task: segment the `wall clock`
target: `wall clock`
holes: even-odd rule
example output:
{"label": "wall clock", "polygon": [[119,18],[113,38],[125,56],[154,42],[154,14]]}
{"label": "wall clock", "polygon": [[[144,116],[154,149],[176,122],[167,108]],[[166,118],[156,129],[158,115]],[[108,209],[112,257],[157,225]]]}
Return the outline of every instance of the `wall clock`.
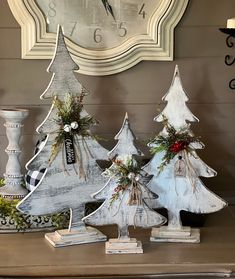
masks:
{"label": "wall clock", "polygon": [[80,73],[91,75],[107,75],[117,73],[125,70],[135,65],[142,60],[173,60],[173,41],[174,29],[181,18],[187,6],[188,0],[75,0],[7,0],[13,14],[21,26],[22,54],[22,58],[27,59],[51,59],[54,52],[55,42],[55,35],[58,23],[62,26],[66,37],[66,41],[68,48],[74,59],[80,67]]}

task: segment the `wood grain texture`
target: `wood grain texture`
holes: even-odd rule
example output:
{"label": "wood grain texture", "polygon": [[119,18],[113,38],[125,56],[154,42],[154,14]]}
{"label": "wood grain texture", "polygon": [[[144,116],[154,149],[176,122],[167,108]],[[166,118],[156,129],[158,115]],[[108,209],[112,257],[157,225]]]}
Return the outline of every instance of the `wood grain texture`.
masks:
{"label": "wood grain texture", "polygon": [[[86,243],[91,242],[102,241],[107,238],[100,233],[90,233],[81,220],[85,213],[85,203],[93,201],[91,193],[97,191],[99,186],[104,184],[108,180],[100,175],[102,171],[97,162],[98,159],[103,160],[107,159],[107,150],[100,145],[88,132],[89,127],[86,128],[87,136],[85,137],[80,133],[71,134],[74,160],[70,165],[65,159],[66,155],[65,145],[66,141],[64,134],[55,154],[53,152],[53,146],[58,142],[58,138],[62,133],[61,129],[70,124],[67,119],[71,113],[75,114],[74,109],[70,102],[75,101],[75,97],[79,98],[83,95],[82,86],[74,76],[74,72],[78,67],[71,58],[66,46],[61,28],[59,25],[57,36],[57,43],[54,57],[47,71],[53,72],[52,78],[47,88],[40,97],[53,99],[54,96],[61,103],[59,108],[54,101],[46,117],[37,130],[41,135],[47,135],[42,149],[27,163],[26,168],[33,171],[38,171],[42,169],[46,169],[41,179],[35,188],[23,199],[18,203],[17,208],[23,213],[30,215],[40,215],[60,212],[66,209],[70,209],[70,221],[68,230],[64,233],[57,232],[45,235],[47,239],[55,247]],[[88,115],[82,107],[78,119],[73,120],[79,121]],[[63,113],[59,112],[63,109]]]}
{"label": "wood grain texture", "polygon": [[[167,229],[173,233],[170,237],[166,232],[165,239],[166,242],[170,241],[175,242],[178,236],[178,231],[183,231],[180,215],[181,210],[197,213],[209,213],[218,211],[226,206],[226,202],[207,189],[199,177],[212,177],[216,175],[216,172],[202,161],[196,152],[197,147],[193,146],[193,141],[188,147],[193,149],[190,153],[187,149],[180,151],[161,168],[167,150],[155,153],[153,157],[147,165],[143,167],[146,172],[154,176],[147,185],[152,192],[156,193],[159,197],[155,202],[154,208],[166,208],[168,213],[168,222]],[[191,112],[187,106],[188,97],[183,89],[178,66],[176,66],[171,85],[169,89],[162,99],[166,102],[165,108],[153,119],[158,122],[163,122],[167,120],[167,124],[174,128],[176,132],[180,133],[185,132],[191,133],[191,122],[199,121]],[[159,134],[159,136],[167,137],[172,136],[164,125],[164,129]],[[155,235],[152,234],[151,241],[162,239],[161,234],[158,238],[155,231]],[[149,143],[149,147],[155,147],[159,144]],[[183,235],[180,240],[187,242],[187,238]],[[196,243],[200,240],[196,238]]]}
{"label": "wood grain texture", "polygon": [[[42,233],[9,234],[1,235],[0,242],[0,253],[5,256],[1,258],[0,265],[0,276],[20,276],[24,277],[31,276],[51,277],[49,276],[59,277],[63,276],[67,278],[89,276],[105,278],[103,276],[109,276],[109,278],[116,278],[113,276],[126,276],[131,275],[140,278],[144,275],[167,275],[172,276],[178,274],[186,276],[191,279],[201,274],[202,278],[209,274],[216,276],[232,276],[235,272],[235,207],[228,207],[222,211],[208,216],[205,225],[201,229],[201,234],[202,240],[200,244],[184,244],[170,243],[166,244],[150,243],[149,240],[150,230],[131,229],[131,235],[142,241],[145,253],[137,255],[105,255],[104,248],[104,243],[98,243],[69,247],[55,251],[45,240]],[[110,238],[116,237],[116,227],[107,226],[102,228],[102,232]]]}
{"label": "wood grain texture", "polygon": [[[176,58],[174,62],[143,62],[133,68],[134,69],[108,77],[90,77],[77,74],[78,78],[91,94],[86,97],[85,104],[104,104],[109,105],[120,104],[124,107],[122,113],[125,113],[125,105],[132,104],[157,104],[161,102],[161,98],[168,88],[171,81],[171,76],[176,62],[180,66],[182,75],[184,76],[183,87],[190,92],[190,103],[207,104],[221,104],[235,102],[235,96],[228,87],[228,82],[233,76],[231,68],[225,65],[223,57],[187,58]],[[39,97],[46,88],[52,76],[45,71],[49,64],[49,61],[41,61],[13,59],[0,59],[0,69],[1,73],[0,88],[1,106],[6,105],[35,105],[50,104],[49,100],[40,101]],[[227,54],[226,48],[223,55]]]}
{"label": "wood grain texture", "polygon": [[[83,218],[83,222],[96,226],[101,226],[111,224],[116,224],[118,227],[118,239],[116,244],[109,241],[106,245],[106,253],[132,253],[143,252],[141,245],[137,245],[136,239],[134,242],[134,246],[130,243],[132,242],[129,235],[128,227],[131,226],[146,228],[160,225],[166,222],[166,218],[154,211],[146,204],[145,199],[152,199],[153,195],[148,190],[144,183],[144,179],[139,175],[139,178],[137,184],[133,177],[127,185],[125,190],[121,190],[117,198],[113,198],[116,192],[116,188],[120,185],[120,179],[126,179],[123,172],[107,175],[112,168],[116,168],[115,160],[110,168],[103,173],[103,175],[109,177],[108,182],[98,191],[93,195],[95,199],[105,199],[102,205],[94,212]],[[111,159],[119,160],[125,167],[130,169],[130,161],[133,161],[132,165],[138,165],[133,155],[143,155],[136,145],[136,137],[131,129],[127,113],[126,114],[121,128],[115,137],[117,143],[113,149],[108,154]],[[133,197],[130,195],[137,189],[139,196],[138,200],[132,201]],[[127,177],[131,174],[135,176],[138,174],[130,172]]]}
{"label": "wood grain texture", "polygon": [[[193,104],[189,103],[188,106],[193,113],[200,119],[204,119],[198,123],[193,123],[192,128],[196,135],[202,135],[202,141],[207,140],[209,135],[218,135],[226,133],[235,133],[235,128],[233,124],[233,116],[235,108],[235,103],[219,104]],[[148,140],[149,136],[153,136],[162,129],[162,124],[154,122],[152,120],[158,111],[164,109],[165,105],[163,103],[159,105],[155,104],[126,104],[125,106],[132,120],[132,126],[135,133],[139,138],[139,134],[147,134],[146,138],[142,137],[140,138],[143,139]],[[112,135],[107,138],[111,143],[113,140],[113,136],[117,130],[116,126],[122,121],[123,112],[124,108],[122,104],[112,105],[106,105],[101,104],[97,105],[85,105],[87,112],[99,120],[100,124],[91,128],[93,132],[99,135],[107,134]],[[23,107],[30,110],[29,116],[25,121],[25,126],[22,131],[22,135],[36,135],[36,129],[43,120],[51,107],[44,105],[46,106],[25,106]],[[3,126],[4,121],[0,118],[0,136],[5,135],[5,130]],[[12,106],[3,106],[7,108]],[[223,146],[222,142],[218,143]]]}

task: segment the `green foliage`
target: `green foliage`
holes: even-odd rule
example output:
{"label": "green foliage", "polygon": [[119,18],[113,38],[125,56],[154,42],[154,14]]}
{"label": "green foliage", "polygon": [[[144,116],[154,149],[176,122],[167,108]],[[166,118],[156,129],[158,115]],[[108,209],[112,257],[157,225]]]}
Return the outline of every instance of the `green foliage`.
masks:
{"label": "green foliage", "polygon": [[7,199],[0,197],[0,217],[4,219],[9,218],[9,221],[14,223],[17,230],[19,231],[23,231],[30,227],[29,223],[27,219],[27,216],[20,213],[16,208],[16,206],[19,201],[18,199]]}
{"label": "green foliage", "polygon": [[[17,231],[22,231],[22,232],[28,229],[32,226],[32,221],[30,220],[36,220],[37,216],[34,217],[36,218],[30,218],[31,216],[23,214],[17,210],[16,206],[20,200],[16,199],[7,199],[0,197],[0,218],[6,223],[8,218],[9,219],[9,223],[14,225]],[[52,226],[57,228],[58,229],[64,228],[67,225],[69,217],[69,211],[65,211],[60,213],[52,215],[44,216],[51,220],[52,224]]]}
{"label": "green foliage", "polygon": [[188,126],[184,127],[179,130],[176,130],[173,126],[169,124],[166,118],[165,117],[163,123],[165,128],[166,134],[161,134],[156,137],[152,140],[151,139],[150,143],[153,147],[149,150],[153,154],[159,153],[164,151],[165,153],[162,160],[162,164],[158,167],[159,171],[161,172],[166,165],[181,151],[184,150],[187,152],[191,152],[192,150],[190,146],[190,143],[196,142],[200,142],[200,138],[195,136],[190,133]]}
{"label": "green foliage", "polygon": [[[64,103],[56,97],[54,99],[54,104],[57,109],[57,114],[58,118],[55,121],[59,124],[60,128],[57,136],[53,145],[52,146],[51,155],[48,162],[52,162],[58,153],[65,139],[68,134],[73,136],[78,135],[85,137],[90,136],[89,130],[91,126],[97,123],[94,119],[90,116],[81,117],[81,114],[83,107],[82,101],[84,96],[83,95],[79,96],[72,96],[69,92],[66,96]],[[78,126],[76,129],[72,129],[68,132],[64,131],[65,125],[69,125],[73,122],[77,122]]]}
{"label": "green foliage", "polygon": [[122,193],[126,190],[130,188],[128,187],[133,184],[133,179],[134,179],[139,175],[140,175],[141,168],[137,162],[132,158],[130,157],[124,161],[118,160],[114,160],[112,166],[104,172],[104,175],[106,175],[109,177],[117,177],[117,186],[114,190],[115,192],[112,196],[110,202],[111,206],[113,202],[119,198],[120,193]]}
{"label": "green foliage", "polygon": [[[33,222],[29,219],[34,219],[30,218],[31,216],[23,214],[17,210],[16,206],[20,200],[18,199],[6,199],[2,197],[0,197],[0,217],[3,221],[7,223],[7,219],[9,219],[9,224],[14,224],[15,228],[19,231],[24,231],[30,228]],[[57,228],[58,229],[65,227],[67,225],[69,218],[69,211],[65,211],[60,213],[52,215],[48,215],[46,218],[51,219],[52,225],[52,226]],[[0,187],[4,186],[6,181],[2,178],[0,178]]]}
{"label": "green foliage", "polygon": [[65,211],[58,213],[50,216],[52,221],[52,225],[57,229],[61,229],[68,225],[68,221],[70,216],[70,212],[68,211]]}

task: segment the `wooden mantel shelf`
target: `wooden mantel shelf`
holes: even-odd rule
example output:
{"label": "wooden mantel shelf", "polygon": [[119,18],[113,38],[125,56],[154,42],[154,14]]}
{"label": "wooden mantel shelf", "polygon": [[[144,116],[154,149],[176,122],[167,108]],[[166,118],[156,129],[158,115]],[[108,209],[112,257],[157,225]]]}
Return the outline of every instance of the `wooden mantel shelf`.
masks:
{"label": "wooden mantel shelf", "polygon": [[[45,278],[57,278],[61,277],[70,278],[98,278],[129,278],[170,278],[174,277],[183,278],[194,278],[199,276],[206,278],[230,277],[235,278],[235,207],[227,207],[220,212],[209,215],[203,228],[201,228],[201,244],[149,243],[150,230],[131,230],[131,234],[142,241],[144,250],[144,254],[129,255],[106,255],[104,249],[104,243],[99,243],[80,245],[61,248],[53,248],[44,238],[44,233],[34,233],[0,234],[0,278],[8,278],[19,276],[30,278],[42,277]],[[105,227],[100,229],[110,237],[115,237],[115,232],[112,227]]]}

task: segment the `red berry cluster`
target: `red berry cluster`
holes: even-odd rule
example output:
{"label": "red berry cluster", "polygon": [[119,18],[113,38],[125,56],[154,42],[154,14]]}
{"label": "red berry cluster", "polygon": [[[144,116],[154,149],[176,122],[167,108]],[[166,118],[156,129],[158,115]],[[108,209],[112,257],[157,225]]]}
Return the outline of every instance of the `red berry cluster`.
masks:
{"label": "red berry cluster", "polygon": [[184,141],[176,141],[175,143],[171,145],[170,150],[171,152],[176,153],[180,152],[182,150],[186,149],[188,147],[189,143]]}

